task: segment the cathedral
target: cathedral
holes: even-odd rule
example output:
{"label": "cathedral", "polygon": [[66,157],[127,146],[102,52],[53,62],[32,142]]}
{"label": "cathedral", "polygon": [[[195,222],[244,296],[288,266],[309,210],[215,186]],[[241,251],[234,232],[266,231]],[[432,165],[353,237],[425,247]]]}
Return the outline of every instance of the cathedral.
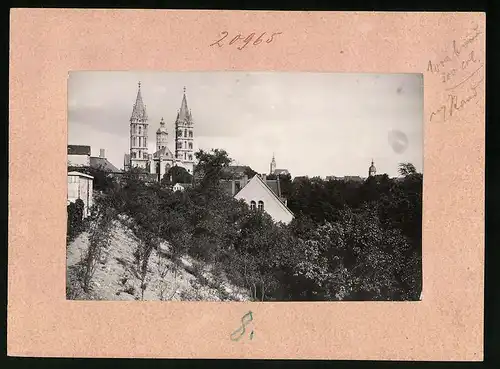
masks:
{"label": "cathedral", "polygon": [[176,166],[186,169],[188,173],[193,174],[194,164],[194,125],[191,112],[188,108],[185,87],[180,108],[177,112],[177,116],[174,125],[174,131],[175,137],[173,151],[168,147],[169,135],[165,121],[161,118],[156,134],[156,149],[153,154],[149,154],[148,149],[148,143],[149,121],[146,109],[141,92],[141,84],[139,81],[137,95],[130,119],[130,148],[129,153],[124,155],[124,169],[127,170],[134,167],[141,168],[151,174],[155,174],[160,180],[171,167]]}

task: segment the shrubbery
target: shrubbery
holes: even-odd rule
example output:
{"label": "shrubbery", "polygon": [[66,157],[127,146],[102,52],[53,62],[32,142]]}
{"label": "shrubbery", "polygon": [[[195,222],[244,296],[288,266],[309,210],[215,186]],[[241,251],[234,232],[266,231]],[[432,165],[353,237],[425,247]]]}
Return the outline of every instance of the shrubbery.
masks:
{"label": "shrubbery", "polygon": [[349,183],[317,179],[288,182],[289,206],[297,216],[290,225],[275,224],[266,212],[251,211],[245,203],[236,200],[219,188],[217,177],[230,160],[223,150],[203,152],[197,156],[205,174],[199,184],[182,192],[174,192],[158,184],[145,184],[131,172],[124,179],[123,186],[113,195],[116,208],[134,218],[136,223],[136,233],[142,241],[137,252],[138,269],[145,273],[151,249],[158,247],[161,237],[171,244],[174,257],[187,253],[212,264],[217,272],[224,272],[233,283],[248,289],[255,300],[395,300],[418,299],[421,288],[421,202],[422,176],[415,172],[405,173],[406,177],[398,182],[385,177],[370,179],[363,183]]}
{"label": "shrubbery", "polygon": [[84,213],[84,203],[82,199],[78,199],[73,203],[72,201],[67,207],[67,242],[71,241],[83,231],[84,227],[84,221],[83,217]]}

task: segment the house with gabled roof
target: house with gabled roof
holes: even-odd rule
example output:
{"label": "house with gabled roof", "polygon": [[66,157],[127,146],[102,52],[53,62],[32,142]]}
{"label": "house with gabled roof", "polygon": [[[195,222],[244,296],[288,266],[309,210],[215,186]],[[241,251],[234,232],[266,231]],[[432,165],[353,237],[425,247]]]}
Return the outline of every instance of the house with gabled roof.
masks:
{"label": "house with gabled roof", "polygon": [[104,149],[100,149],[100,152],[99,157],[90,157],[90,167],[96,169],[104,171],[112,174],[121,173],[122,171],[114,166],[110,161],[106,158]]}
{"label": "house with gabled roof", "polygon": [[279,180],[277,180],[270,182],[263,176],[257,174],[238,192],[233,197],[238,200],[244,200],[249,205],[252,210],[263,211],[267,212],[272,217],[274,221],[286,224],[290,223],[293,219],[294,215],[286,205],[286,201],[281,196],[279,192]]}

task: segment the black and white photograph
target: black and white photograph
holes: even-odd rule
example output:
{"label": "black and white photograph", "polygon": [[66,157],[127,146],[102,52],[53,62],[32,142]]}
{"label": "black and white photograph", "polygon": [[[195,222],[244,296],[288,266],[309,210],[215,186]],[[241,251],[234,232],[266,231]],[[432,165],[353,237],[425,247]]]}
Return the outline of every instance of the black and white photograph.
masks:
{"label": "black and white photograph", "polygon": [[323,73],[301,72],[202,72],[74,71],[68,75],[66,298],[70,300],[213,301],[285,302],[290,301],[420,301],[422,289],[423,80],[422,74]]}

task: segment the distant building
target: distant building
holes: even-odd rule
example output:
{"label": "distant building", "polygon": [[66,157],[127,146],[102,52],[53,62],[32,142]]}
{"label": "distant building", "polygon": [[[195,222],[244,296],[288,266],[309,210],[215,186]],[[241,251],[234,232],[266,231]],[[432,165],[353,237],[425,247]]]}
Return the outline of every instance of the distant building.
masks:
{"label": "distant building", "polygon": [[191,187],[192,185],[189,183],[176,183],[172,188],[172,189],[174,192],[179,191],[184,191],[186,189]]}
{"label": "distant building", "polygon": [[326,179],[327,181],[334,180],[348,182],[362,182],[366,179],[365,178],[358,176],[345,176],[341,177],[331,176],[327,176]]}
{"label": "distant building", "polygon": [[93,204],[93,177],[87,174],[74,171],[68,173],[68,193],[67,195],[68,203],[74,202],[78,199],[82,200],[84,204],[84,213],[83,217],[85,218],[90,215],[90,209]]}
{"label": "distant building", "polygon": [[274,152],[273,155],[270,165],[270,170],[269,174],[272,175],[280,176],[281,175],[287,175],[291,173],[286,169],[277,169],[276,166],[276,162]]}
{"label": "distant building", "polygon": [[373,159],[372,158],[371,165],[369,168],[369,177],[372,177],[376,175],[376,168],[375,168]]}
{"label": "distant building", "polygon": [[272,182],[264,177],[266,176],[255,175],[241,190],[234,195],[234,199],[243,200],[249,205],[252,210],[263,211],[267,212],[276,222],[282,222],[286,224],[290,223],[294,217],[293,213],[288,208],[285,201],[279,195],[279,180],[275,180]]}
{"label": "distant building", "polygon": [[84,145],[67,145],[67,154],[68,166],[89,166],[90,164],[91,147]]}

